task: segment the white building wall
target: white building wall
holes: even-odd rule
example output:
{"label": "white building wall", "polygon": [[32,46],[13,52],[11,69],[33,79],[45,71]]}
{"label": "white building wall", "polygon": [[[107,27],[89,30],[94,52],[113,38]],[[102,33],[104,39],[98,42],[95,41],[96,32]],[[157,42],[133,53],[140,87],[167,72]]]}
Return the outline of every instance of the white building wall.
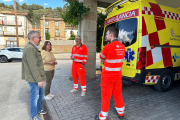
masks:
{"label": "white building wall", "polygon": [[4,37],[0,37],[0,45],[4,45],[5,44],[4,41]]}
{"label": "white building wall", "polygon": [[[71,30],[70,29],[66,29],[65,31],[65,35],[66,39],[70,38],[70,34]],[[72,30],[76,36],[77,34],[78,36],[78,30]]]}

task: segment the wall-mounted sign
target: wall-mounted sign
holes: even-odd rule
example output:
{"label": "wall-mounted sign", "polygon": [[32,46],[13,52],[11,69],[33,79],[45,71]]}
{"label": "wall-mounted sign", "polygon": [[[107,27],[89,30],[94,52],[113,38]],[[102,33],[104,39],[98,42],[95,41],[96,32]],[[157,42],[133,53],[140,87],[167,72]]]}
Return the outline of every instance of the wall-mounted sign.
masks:
{"label": "wall-mounted sign", "polygon": [[15,40],[15,38],[8,38],[8,40]]}

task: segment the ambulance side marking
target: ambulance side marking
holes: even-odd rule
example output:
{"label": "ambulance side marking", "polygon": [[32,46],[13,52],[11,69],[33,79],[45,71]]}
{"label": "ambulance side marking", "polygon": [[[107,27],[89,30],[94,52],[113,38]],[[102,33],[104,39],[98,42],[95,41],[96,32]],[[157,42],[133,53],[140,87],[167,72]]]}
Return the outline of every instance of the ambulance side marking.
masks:
{"label": "ambulance side marking", "polygon": [[[160,39],[159,41],[158,31],[165,29],[166,29],[166,27],[164,19],[165,18],[161,19],[157,19],[156,20],[157,16],[165,17],[165,14],[170,15],[176,15],[177,17],[177,14],[172,13],[164,11],[163,12],[158,4],[150,3],[151,8],[146,7],[142,7],[142,14],[145,14],[152,15],[152,12],[155,16],[154,18],[157,30],[156,32],[150,33],[147,32],[149,39],[146,38],[148,37],[144,34],[142,34],[142,41],[143,48],[145,41],[144,42],[145,38],[147,41],[147,59],[146,67],[151,65],[161,60],[163,60],[164,66],[165,67],[169,66],[173,66],[171,58],[171,52],[170,48],[162,48],[154,47],[154,45],[160,45]],[[143,16],[142,21],[142,26],[146,26],[145,20]],[[144,30],[147,31],[147,28],[145,27],[143,27]],[[164,45],[168,44],[170,43],[166,43]],[[151,48],[149,47],[150,45],[151,47]]]}
{"label": "ambulance side marking", "polygon": [[146,83],[155,83],[156,84],[157,83],[160,76],[146,76]]}

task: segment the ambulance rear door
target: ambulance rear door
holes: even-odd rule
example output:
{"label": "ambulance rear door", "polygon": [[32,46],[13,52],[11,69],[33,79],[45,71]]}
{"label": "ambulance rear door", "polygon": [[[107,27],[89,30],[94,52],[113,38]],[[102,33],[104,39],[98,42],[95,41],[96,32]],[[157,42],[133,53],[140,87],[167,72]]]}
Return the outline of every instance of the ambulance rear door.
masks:
{"label": "ambulance rear door", "polygon": [[136,74],[137,57],[138,53],[138,41],[137,36],[138,22],[138,18],[130,18],[132,19],[128,19],[121,21],[120,20],[119,29],[119,38],[118,36],[119,41],[123,43],[125,45],[126,51],[124,59],[122,71],[122,75],[128,77],[134,77]]}

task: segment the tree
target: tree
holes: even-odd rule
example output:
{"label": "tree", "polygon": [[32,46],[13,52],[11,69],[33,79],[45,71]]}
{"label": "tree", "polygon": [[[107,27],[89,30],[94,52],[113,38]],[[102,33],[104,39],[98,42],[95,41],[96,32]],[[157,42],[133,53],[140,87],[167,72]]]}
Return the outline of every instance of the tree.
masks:
{"label": "tree", "polygon": [[13,5],[9,5],[10,10],[11,9],[14,9]]}
{"label": "tree", "polygon": [[104,28],[105,20],[107,17],[107,13],[106,11],[104,15],[102,9],[101,11],[97,11],[97,32],[98,30],[97,35],[96,46],[96,50],[97,52],[101,52],[102,37],[103,35]]}
{"label": "tree", "polygon": [[31,8],[28,12],[27,16],[31,19],[33,18],[34,14],[32,9]]}
{"label": "tree", "polygon": [[45,34],[46,38],[46,40],[50,40],[50,35],[47,31]]}
{"label": "tree", "polygon": [[0,3],[0,7],[5,7],[5,4],[4,3]]}
{"label": "tree", "polygon": [[16,8],[17,10],[21,10],[21,6],[17,1],[16,3]]}
{"label": "tree", "polygon": [[61,13],[60,13],[64,22],[70,24],[72,26],[77,27],[77,26],[79,22],[83,17],[84,16],[86,16],[90,10],[90,8],[88,7],[83,6],[83,3],[81,3],[75,0],[71,0],[71,2],[70,0],[68,5],[67,3],[67,8]]}
{"label": "tree", "polygon": [[61,7],[57,7],[56,10],[59,10],[57,11],[62,12],[63,10],[63,8]]}
{"label": "tree", "polygon": [[21,7],[22,7],[23,10],[27,10],[28,6],[26,3],[23,3]]}

